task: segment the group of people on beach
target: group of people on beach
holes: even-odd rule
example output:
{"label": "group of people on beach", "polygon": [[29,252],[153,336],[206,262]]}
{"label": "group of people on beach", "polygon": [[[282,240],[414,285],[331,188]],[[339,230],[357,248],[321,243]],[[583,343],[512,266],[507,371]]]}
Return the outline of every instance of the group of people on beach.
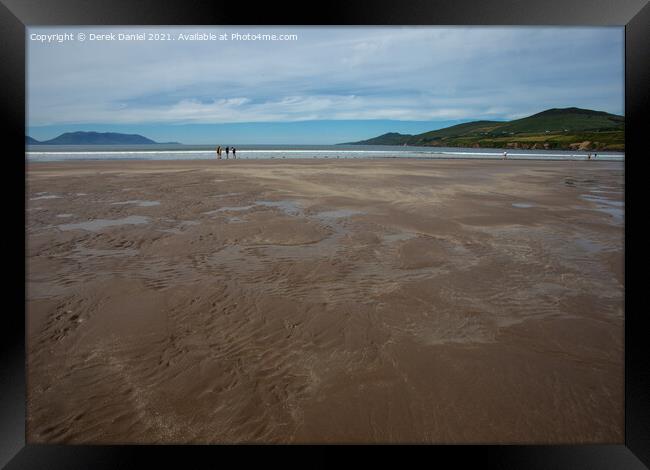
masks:
{"label": "group of people on beach", "polygon": [[[236,159],[236,148],[234,147],[225,147],[226,157],[226,159],[229,159],[229,154],[231,150],[232,152],[233,159]],[[221,146],[217,146],[216,152],[217,156],[217,159],[222,159],[222,154],[223,150]]]}

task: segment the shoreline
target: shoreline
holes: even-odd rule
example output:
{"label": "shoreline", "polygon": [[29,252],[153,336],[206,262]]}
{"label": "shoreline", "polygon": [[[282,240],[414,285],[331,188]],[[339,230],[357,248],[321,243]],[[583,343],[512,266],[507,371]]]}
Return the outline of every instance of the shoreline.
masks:
{"label": "shoreline", "polygon": [[[287,158],[280,157],[276,158],[242,158],[217,160],[216,158],[186,159],[154,159],[128,158],[66,159],[41,161],[25,160],[26,165],[35,164],[64,163],[103,162],[176,162],[181,163],[215,161],[215,162],[232,161],[249,161],[253,162],[274,161],[282,160],[300,163],[326,160],[353,161],[401,160],[406,161],[458,161],[462,162],[467,161],[475,162],[480,161],[505,161],[502,157],[479,157],[475,158],[469,157],[345,157],[341,158],[333,157],[327,157],[297,158],[293,157]],[[624,163],[625,159],[601,158],[589,160],[585,158],[577,158],[573,159],[565,158],[518,158],[508,155],[507,161],[524,162],[579,162],[583,161],[593,163]]]}
{"label": "shoreline", "polygon": [[[512,160],[539,160],[543,161],[586,160],[589,154],[599,154],[595,161],[625,161],[625,152],[537,151],[506,149],[491,149],[491,151],[479,151],[469,148],[448,149],[414,148],[370,146],[361,149],[351,148],[338,148],[334,146],[253,146],[249,148],[239,148],[238,159],[249,160],[284,159],[297,160],[344,159],[369,160],[394,159],[413,160],[478,160],[501,159],[504,151],[508,151],[508,158]],[[175,160],[215,160],[215,149],[198,146],[189,146],[182,148],[153,148],[107,146],[102,148],[82,147],[55,148],[51,146],[43,151],[26,151],[26,161],[44,161],[121,160],[125,161],[142,160],[162,161]]]}

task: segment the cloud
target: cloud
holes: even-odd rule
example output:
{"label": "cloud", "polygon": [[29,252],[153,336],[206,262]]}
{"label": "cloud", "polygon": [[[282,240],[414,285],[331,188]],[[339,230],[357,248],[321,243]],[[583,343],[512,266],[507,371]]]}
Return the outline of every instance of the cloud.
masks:
{"label": "cloud", "polygon": [[[297,33],[298,42],[215,42],[159,41],[44,44],[28,41],[28,118],[30,126],[69,123],[216,123],[375,119],[413,120],[501,118],[506,119],[550,107],[579,106],[622,113],[623,99],[623,28],[432,28],[428,27],[354,28],[236,28],[168,28],[169,32],[223,31]],[[29,32],[48,33],[56,31],[149,31],[153,28],[29,28]]]}

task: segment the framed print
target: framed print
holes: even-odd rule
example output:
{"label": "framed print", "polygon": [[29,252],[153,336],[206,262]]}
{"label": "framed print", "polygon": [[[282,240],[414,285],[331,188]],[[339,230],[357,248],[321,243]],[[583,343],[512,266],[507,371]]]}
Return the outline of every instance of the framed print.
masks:
{"label": "framed print", "polygon": [[[276,5],[257,8],[201,2],[52,2],[3,0],[1,10],[8,174],[12,240],[7,295],[11,298],[3,340],[2,461],[8,468],[140,466],[155,454],[175,454],[237,452],[238,444],[314,445],[361,444],[419,445],[414,452],[506,468],[644,468],[648,465],[648,364],[638,283],[630,268],[639,263],[630,225],[647,113],[649,6],[644,2],[446,2],[378,5],[370,10],[352,2],[321,13],[290,14]],[[24,205],[13,203],[22,191]]]}

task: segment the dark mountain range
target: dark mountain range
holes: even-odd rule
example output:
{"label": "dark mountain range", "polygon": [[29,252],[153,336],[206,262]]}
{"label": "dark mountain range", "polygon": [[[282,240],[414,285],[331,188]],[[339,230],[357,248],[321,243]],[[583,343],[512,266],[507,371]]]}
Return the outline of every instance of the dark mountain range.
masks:
{"label": "dark mountain range", "polygon": [[[70,132],[64,133],[53,139],[42,141],[38,141],[26,135],[26,143],[32,145],[37,145],[41,144],[46,145],[137,145],[162,144],[137,134],[108,133],[77,131],[79,132]],[[178,144],[178,142],[165,142],[164,144]]]}

